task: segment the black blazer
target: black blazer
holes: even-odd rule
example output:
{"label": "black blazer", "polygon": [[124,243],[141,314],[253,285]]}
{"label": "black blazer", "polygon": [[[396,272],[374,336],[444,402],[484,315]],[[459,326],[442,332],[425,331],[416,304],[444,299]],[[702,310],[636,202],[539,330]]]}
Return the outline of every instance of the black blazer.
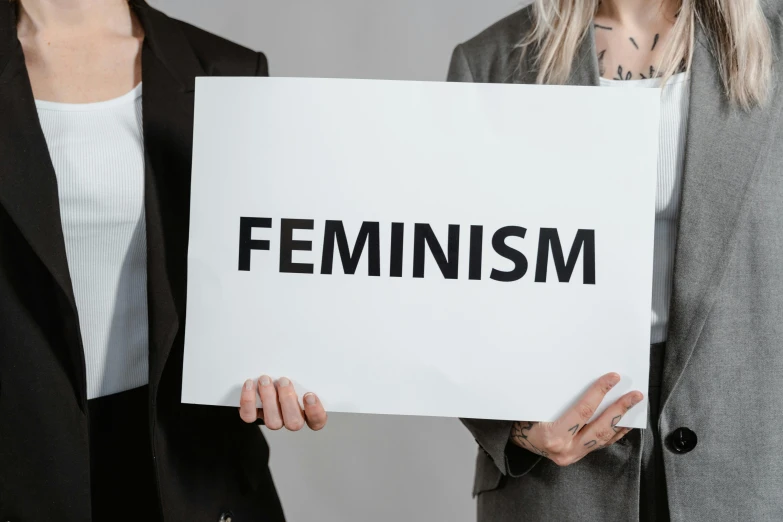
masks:
{"label": "black blazer", "polygon": [[[38,117],[22,51],[16,35],[16,6],[0,0],[0,520],[33,522],[83,522],[91,520],[88,425],[84,355],[60,220],[56,179]],[[162,508],[166,521],[217,522],[225,511],[232,511],[234,521],[283,521],[283,515],[268,469],[268,448],[258,427],[242,423],[236,409],[181,405],[180,398],[186,294],[186,265],[195,77],[211,75],[243,76],[268,75],[266,57],[164,15],[141,0],[130,1],[146,32],[142,54],[143,126],[146,167],[146,203],[150,345],[149,407],[150,435]],[[118,471],[117,480],[133,480]]]}

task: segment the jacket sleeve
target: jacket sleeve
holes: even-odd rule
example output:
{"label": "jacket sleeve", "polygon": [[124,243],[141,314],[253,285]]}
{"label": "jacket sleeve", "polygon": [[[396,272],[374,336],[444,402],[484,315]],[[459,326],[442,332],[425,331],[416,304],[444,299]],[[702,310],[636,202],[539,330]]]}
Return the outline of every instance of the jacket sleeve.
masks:
{"label": "jacket sleeve", "polygon": [[512,443],[510,439],[513,423],[512,421],[487,420],[479,419],[460,419],[470,432],[485,455],[491,458],[502,474],[517,478],[526,474],[543,458]]}

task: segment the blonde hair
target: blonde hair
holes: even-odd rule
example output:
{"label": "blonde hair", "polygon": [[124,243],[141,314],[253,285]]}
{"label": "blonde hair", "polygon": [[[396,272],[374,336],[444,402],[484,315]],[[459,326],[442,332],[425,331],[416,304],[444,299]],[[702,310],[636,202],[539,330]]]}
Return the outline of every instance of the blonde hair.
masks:
{"label": "blonde hair", "polygon": [[[719,71],[725,93],[728,99],[746,109],[763,103],[768,99],[772,89],[772,71],[773,55],[771,34],[758,0],[682,0],[680,11],[672,30],[658,69],[665,81],[680,68],[683,61],[689,69],[692,59],[696,23],[702,24],[712,50],[717,59]],[[568,79],[577,49],[586,35],[598,8],[599,0],[536,0],[533,8],[534,28],[521,44],[525,51],[532,50],[538,70],[537,82],[542,84],[563,83]]]}

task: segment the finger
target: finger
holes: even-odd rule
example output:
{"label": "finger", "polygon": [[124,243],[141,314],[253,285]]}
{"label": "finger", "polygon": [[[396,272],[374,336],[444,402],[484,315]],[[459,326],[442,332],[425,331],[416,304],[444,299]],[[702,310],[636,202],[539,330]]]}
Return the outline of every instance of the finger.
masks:
{"label": "finger", "polygon": [[305,408],[305,417],[308,427],[314,431],[321,430],[325,425],[327,421],[327,415],[322,404],[316,395],[312,393],[308,393],[303,396]]}
{"label": "finger", "polygon": [[291,431],[298,431],[303,428],[305,423],[302,410],[299,404],[294,386],[288,378],[283,377],[278,380],[277,387],[278,399],[282,412],[283,422],[286,428]]}
{"label": "finger", "polygon": [[607,446],[611,445],[615,443],[621,439],[631,431],[631,428],[619,428],[619,430],[614,436],[606,445]]}
{"label": "finger", "polygon": [[565,413],[556,423],[560,427],[570,432],[572,437],[577,435],[590,420],[608,392],[620,381],[620,376],[616,373],[610,373],[603,376],[593,383],[590,387],[574,406]]}
{"label": "finger", "polygon": [[281,415],[280,406],[278,402],[277,392],[271,377],[264,375],[258,379],[258,390],[261,400],[264,423],[266,427],[272,430],[280,430],[283,426],[283,420]]}
{"label": "finger", "polygon": [[247,423],[254,423],[258,418],[256,403],[256,395],[255,393],[252,379],[248,379],[243,386],[240,399],[239,413],[242,420]]}
{"label": "finger", "polygon": [[614,403],[607,408],[605,412],[594,421],[588,424],[580,435],[582,445],[587,452],[609,444],[612,439],[624,428],[616,426],[628,411],[642,400],[643,396],[640,392],[634,391],[624,395]]}

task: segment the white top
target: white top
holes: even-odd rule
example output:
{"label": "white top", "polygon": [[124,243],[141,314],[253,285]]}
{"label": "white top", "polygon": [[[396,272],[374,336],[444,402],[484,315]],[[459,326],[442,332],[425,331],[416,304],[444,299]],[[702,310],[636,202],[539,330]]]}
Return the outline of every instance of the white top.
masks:
{"label": "white top", "polygon": [[[689,101],[690,73],[681,73],[671,77],[662,90],[662,96],[657,180],[653,288],[652,298],[651,343],[660,343],[667,339],[674,259],[683,172],[683,166]],[[609,87],[660,87],[660,78],[624,81],[618,80],[607,80],[602,78],[600,84]],[[644,124],[644,122],[623,122],[632,130],[634,124]]]}
{"label": "white top", "polygon": [[148,338],[144,159],[142,124],[141,88],[140,84],[130,92],[114,100],[85,104],[67,104],[36,100],[39,117],[56,175],[59,194],[60,211],[68,264],[77,306],[85,354],[88,399],[114,394],[148,384]]}

